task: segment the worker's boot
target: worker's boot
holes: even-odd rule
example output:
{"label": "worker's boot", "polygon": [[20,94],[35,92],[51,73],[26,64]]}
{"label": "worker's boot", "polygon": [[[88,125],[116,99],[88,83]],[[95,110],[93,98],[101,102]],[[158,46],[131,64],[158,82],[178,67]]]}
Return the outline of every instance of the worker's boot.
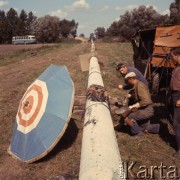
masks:
{"label": "worker's boot", "polygon": [[145,126],[145,131],[149,133],[156,134],[158,134],[160,129],[160,124],[147,124],[146,128]]}
{"label": "worker's boot", "polygon": [[125,119],[125,123],[130,126],[131,129],[131,133],[137,137],[139,137],[143,136],[144,133],[142,132],[141,128],[137,123],[135,120],[131,119],[130,120],[127,116]]}
{"label": "worker's boot", "polygon": [[119,130],[123,127],[124,123],[123,121],[124,121],[122,117],[115,123],[114,128],[115,130]]}

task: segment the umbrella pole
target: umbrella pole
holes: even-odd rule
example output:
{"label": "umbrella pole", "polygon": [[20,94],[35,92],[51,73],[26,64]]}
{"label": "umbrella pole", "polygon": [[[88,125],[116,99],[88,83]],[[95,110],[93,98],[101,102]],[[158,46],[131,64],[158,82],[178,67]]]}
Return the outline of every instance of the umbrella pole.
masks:
{"label": "umbrella pole", "polygon": [[[124,172],[118,146],[117,141],[114,130],[111,116],[108,104],[106,102],[92,101],[91,99],[87,99],[86,104],[86,109],[84,117],[84,124],[83,133],[81,154],[80,169],[79,180],[91,179],[125,179]],[[88,88],[93,85],[104,87],[104,86],[97,58],[93,56],[90,60],[88,85]]]}

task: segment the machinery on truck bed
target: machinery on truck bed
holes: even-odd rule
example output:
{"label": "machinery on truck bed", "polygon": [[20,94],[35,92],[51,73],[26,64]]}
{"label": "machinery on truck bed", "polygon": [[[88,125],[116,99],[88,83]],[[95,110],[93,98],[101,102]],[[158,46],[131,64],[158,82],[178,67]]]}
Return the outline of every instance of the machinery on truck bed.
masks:
{"label": "machinery on truck bed", "polygon": [[164,90],[165,90],[166,93],[168,90],[171,77],[174,66],[173,62],[169,56],[169,52],[172,47],[179,47],[180,45],[180,25],[172,25],[168,26],[159,26],[153,29],[141,30],[136,33],[133,37],[132,40],[132,44],[134,52],[133,58],[134,62],[134,66],[140,70],[144,75],[148,81],[151,92],[152,93],[158,93]]}

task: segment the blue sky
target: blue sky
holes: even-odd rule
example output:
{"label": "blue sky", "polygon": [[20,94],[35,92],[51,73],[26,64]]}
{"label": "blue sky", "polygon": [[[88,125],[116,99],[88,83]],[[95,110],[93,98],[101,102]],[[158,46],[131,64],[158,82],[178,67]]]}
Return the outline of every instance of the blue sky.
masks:
{"label": "blue sky", "polygon": [[4,0],[2,1],[0,0],[0,10],[4,10],[5,12],[11,8],[13,8],[19,13],[23,8],[27,13],[32,11],[36,17],[41,17],[48,14],[50,15],[57,16],[61,19],[74,20],[79,23],[77,34],[84,33],[88,38],[90,33],[93,33],[97,27],[103,27],[108,28],[111,24],[113,22],[119,18],[120,16],[124,14],[126,10],[131,10],[141,5],[147,6],[152,5],[159,13],[164,14],[169,14],[169,6],[175,0],[102,0],[45,0]]}

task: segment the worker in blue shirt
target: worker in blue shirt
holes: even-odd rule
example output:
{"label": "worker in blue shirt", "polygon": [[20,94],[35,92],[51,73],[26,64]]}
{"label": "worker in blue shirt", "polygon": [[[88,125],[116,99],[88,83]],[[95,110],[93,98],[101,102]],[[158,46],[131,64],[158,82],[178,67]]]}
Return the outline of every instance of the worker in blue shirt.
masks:
{"label": "worker in blue shirt", "polygon": [[[131,72],[134,72],[136,75],[137,80],[141,81],[142,82],[148,87],[148,82],[141,72],[136,68],[134,67],[128,67],[124,64],[123,63],[119,63],[116,68],[117,71],[121,73],[120,74],[124,77],[127,76],[125,75]],[[121,89],[126,90],[128,90],[132,88],[132,84],[131,86],[126,80],[124,85],[119,84],[121,85],[117,86]]]}

